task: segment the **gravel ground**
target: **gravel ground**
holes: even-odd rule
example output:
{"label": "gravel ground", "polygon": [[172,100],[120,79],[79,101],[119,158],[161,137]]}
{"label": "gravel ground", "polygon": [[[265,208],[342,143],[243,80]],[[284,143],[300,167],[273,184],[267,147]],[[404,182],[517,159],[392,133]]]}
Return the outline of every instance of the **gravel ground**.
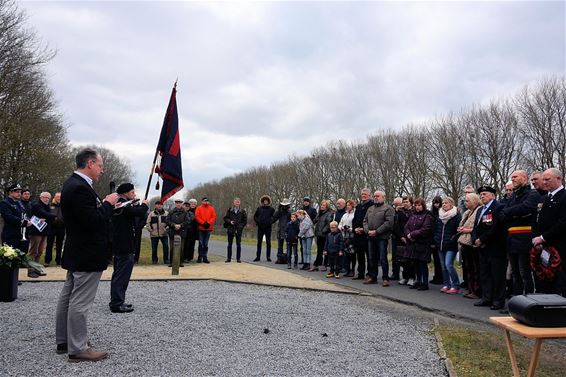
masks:
{"label": "gravel ground", "polygon": [[68,363],[65,355],[56,355],[54,341],[54,317],[57,298],[63,283],[27,283],[19,287],[19,299],[11,303],[0,303],[0,376],[298,376],[447,376],[437,350],[430,319],[415,317],[405,309],[371,297],[209,281],[179,281],[175,282],[131,282],[127,300],[135,305],[135,312],[127,314],[113,314],[108,310],[109,282],[101,282],[89,319],[90,340],[95,349],[109,351],[109,359],[94,363]]}

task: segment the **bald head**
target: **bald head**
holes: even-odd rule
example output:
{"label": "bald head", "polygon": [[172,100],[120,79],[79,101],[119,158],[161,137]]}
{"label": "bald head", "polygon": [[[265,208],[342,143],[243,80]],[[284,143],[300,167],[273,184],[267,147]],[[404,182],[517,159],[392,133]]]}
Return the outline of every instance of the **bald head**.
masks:
{"label": "bald head", "polygon": [[527,172],[524,170],[515,170],[511,175],[511,181],[513,185],[514,188],[518,188],[528,184],[529,178]]}
{"label": "bald head", "polygon": [[395,199],[394,197],[393,204],[394,208],[396,208],[397,209],[402,207],[403,205],[403,199],[400,197],[396,197]]}
{"label": "bald head", "polygon": [[542,175],[543,185],[544,185],[544,189],[550,192],[555,190],[559,188],[559,187],[563,185],[562,180],[562,173],[557,168],[551,168],[544,171]]}

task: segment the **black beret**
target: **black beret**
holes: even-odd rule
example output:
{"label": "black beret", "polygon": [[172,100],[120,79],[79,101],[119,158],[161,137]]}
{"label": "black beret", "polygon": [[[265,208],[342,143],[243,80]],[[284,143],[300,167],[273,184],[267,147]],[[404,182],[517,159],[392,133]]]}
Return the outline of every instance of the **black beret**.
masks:
{"label": "black beret", "polygon": [[124,183],[120,185],[119,185],[116,192],[119,194],[124,194],[134,189],[134,185],[130,183]]}
{"label": "black beret", "polygon": [[478,194],[482,192],[489,192],[495,194],[497,193],[495,189],[493,187],[487,186],[482,186],[477,189]]}

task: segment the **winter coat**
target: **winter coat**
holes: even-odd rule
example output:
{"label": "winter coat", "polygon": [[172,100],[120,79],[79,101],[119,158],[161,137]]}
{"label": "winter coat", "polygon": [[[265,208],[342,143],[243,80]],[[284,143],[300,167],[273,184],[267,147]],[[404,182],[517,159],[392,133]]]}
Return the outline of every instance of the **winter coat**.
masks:
{"label": "winter coat", "polygon": [[431,245],[433,241],[433,218],[431,213],[427,210],[419,212],[414,211],[409,217],[404,229],[407,241],[407,245],[406,249],[408,257],[419,261],[430,262],[431,258]]}
{"label": "winter coat", "polygon": [[195,219],[196,207],[194,208],[189,208],[188,213],[189,211],[192,215],[191,217],[192,219],[187,230],[186,238],[190,240],[197,240],[199,236],[198,233],[199,233],[197,224]]}
{"label": "winter coat", "polygon": [[278,222],[278,226],[277,239],[285,239],[286,237],[287,226],[290,220],[291,215],[291,211],[289,206],[284,206],[280,205],[278,209],[274,214],[272,219],[272,223]]}
{"label": "winter coat", "polygon": [[[134,218],[144,218],[148,210],[147,204],[140,204],[142,205],[131,206],[127,206],[121,209],[114,211],[112,219],[112,251],[114,255],[135,254],[134,236]],[[127,200],[121,197],[118,202],[126,202]]]}
{"label": "winter coat", "polygon": [[[463,215],[461,220],[459,226],[466,228],[474,228],[477,211],[481,206],[477,206],[474,210],[466,210]],[[458,238],[458,243],[462,245],[472,246],[471,233],[461,233]]]}
{"label": "winter coat", "polygon": [[197,226],[198,231],[204,231],[213,232],[214,226],[216,219],[216,214],[215,210],[212,205],[205,202],[197,207],[195,213],[195,219]]}
{"label": "winter coat", "polygon": [[412,212],[412,211],[402,208],[395,211],[393,231],[392,229],[392,235],[396,240],[398,244],[405,245],[400,239],[405,237],[404,228]]}
{"label": "winter coat", "polygon": [[316,219],[317,213],[316,209],[309,205],[310,206],[303,206],[303,208],[302,208],[308,215],[313,223],[313,225]]}
{"label": "winter coat", "polygon": [[363,221],[364,230],[367,235],[370,230],[376,230],[377,232],[375,239],[387,239],[390,237],[394,223],[394,209],[390,206],[384,203],[380,204],[375,203],[373,206],[369,207]]}
{"label": "winter coat", "polygon": [[342,216],[346,213],[346,209],[345,208],[343,209],[339,209],[335,211],[333,217],[333,221],[335,221],[338,223],[340,223]]}
{"label": "winter coat", "polygon": [[298,237],[300,230],[300,223],[297,219],[296,221],[290,221],[287,225],[286,241],[289,243],[294,243],[294,244],[298,243]]}
{"label": "winter coat", "polygon": [[447,251],[457,251],[458,247],[457,240],[458,238],[457,229],[460,223],[461,218],[460,214],[456,210],[454,216],[452,217],[445,223],[440,219],[440,217],[436,219],[434,234],[434,242],[436,247],[438,251],[446,252]]}
{"label": "winter coat", "polygon": [[227,210],[226,214],[223,219],[224,221],[224,226],[227,230],[227,233],[232,235],[237,234],[241,234],[244,228],[247,224],[247,215],[246,211],[240,208],[237,212],[235,208],[231,208]]}
{"label": "winter coat", "polygon": [[273,217],[275,213],[275,209],[269,205],[265,206],[262,205],[257,208],[254,214],[254,221],[259,228],[266,229],[271,229],[273,221]]}
{"label": "winter coat", "polygon": [[32,205],[31,215],[46,221],[47,225],[41,232],[33,225],[29,227],[29,234],[34,235],[47,236],[49,232],[51,222],[57,217],[51,211],[48,204],[44,204],[43,202],[39,201]]}
{"label": "winter coat", "polygon": [[163,237],[167,235],[167,228],[166,219],[168,215],[168,212],[164,210],[159,211],[154,210],[147,216],[146,226],[150,233],[150,237]]}
{"label": "winter coat", "polygon": [[314,226],[310,216],[306,215],[300,222],[299,229],[299,237],[301,238],[305,238],[314,237]]}
{"label": "winter coat", "polygon": [[344,240],[342,234],[339,232],[331,232],[326,235],[324,250],[329,254],[336,254],[344,251]]}
{"label": "winter coat", "polygon": [[315,235],[318,237],[325,237],[330,231],[330,222],[332,221],[333,215],[332,211],[328,209],[324,211],[319,211],[317,215],[315,229]]}
{"label": "winter coat", "polygon": [[[166,218],[166,222],[168,230],[170,236],[177,235],[181,235],[181,237],[184,237],[192,218],[190,214],[186,212],[183,208],[175,208],[171,210]],[[181,228],[179,230],[175,230],[175,225],[177,224],[181,225]]]}
{"label": "winter coat", "polygon": [[507,201],[501,212],[500,218],[507,233],[507,249],[510,254],[524,254],[528,253],[532,247],[532,226],[536,219],[536,215],[539,203],[541,202],[541,196],[535,189],[531,189],[529,183],[514,190],[513,194]]}
{"label": "winter coat", "polygon": [[64,219],[62,213],[60,204],[58,204],[54,202],[52,202],[50,206],[50,212],[56,216],[50,225],[50,231],[54,234],[58,232],[64,232]]}

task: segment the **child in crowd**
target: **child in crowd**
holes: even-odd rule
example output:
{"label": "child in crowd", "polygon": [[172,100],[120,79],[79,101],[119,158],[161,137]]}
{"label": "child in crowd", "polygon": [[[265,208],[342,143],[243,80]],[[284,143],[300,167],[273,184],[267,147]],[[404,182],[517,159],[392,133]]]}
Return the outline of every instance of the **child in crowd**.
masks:
{"label": "child in crowd", "polygon": [[340,276],[340,269],[341,271],[340,260],[344,253],[344,240],[342,235],[338,228],[338,224],[335,220],[330,223],[330,233],[326,235],[326,240],[324,250],[324,255],[328,257],[329,264],[330,270],[326,276],[328,278],[334,277],[338,279]]}
{"label": "child in crowd", "polygon": [[314,237],[314,226],[312,221],[310,217],[305,210],[300,210],[296,212],[300,222],[299,229],[299,237],[301,241],[303,248],[303,259],[304,263],[301,270],[306,270],[310,269],[311,257],[311,249]]}
{"label": "child in crowd", "polygon": [[299,223],[298,218],[296,213],[291,213],[291,219],[287,226],[286,240],[287,244],[287,257],[288,269],[291,269],[292,257],[294,254],[294,268],[296,269],[298,265],[298,245],[299,227]]}

